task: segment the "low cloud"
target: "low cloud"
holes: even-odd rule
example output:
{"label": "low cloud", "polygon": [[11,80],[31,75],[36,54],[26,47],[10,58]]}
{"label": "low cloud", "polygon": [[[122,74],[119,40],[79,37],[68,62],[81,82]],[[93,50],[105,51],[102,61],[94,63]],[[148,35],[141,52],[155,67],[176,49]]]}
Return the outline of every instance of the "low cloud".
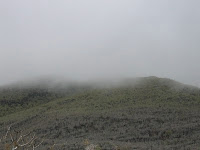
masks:
{"label": "low cloud", "polygon": [[74,80],[110,79],[127,78],[142,76],[155,76],[171,78],[182,82],[200,86],[200,72],[199,59],[200,53],[199,49],[200,45],[199,41],[200,37],[200,19],[199,1],[189,1],[185,0],[169,1],[162,1],[157,0],[149,1],[138,0],[134,1],[130,0],[120,1],[110,0],[94,1],[90,0],[80,1],[51,1],[47,0],[39,1],[29,1],[21,0],[17,1],[0,1],[0,16],[1,20],[0,27],[0,85],[11,83],[16,81],[44,76],[53,76],[62,77]]}

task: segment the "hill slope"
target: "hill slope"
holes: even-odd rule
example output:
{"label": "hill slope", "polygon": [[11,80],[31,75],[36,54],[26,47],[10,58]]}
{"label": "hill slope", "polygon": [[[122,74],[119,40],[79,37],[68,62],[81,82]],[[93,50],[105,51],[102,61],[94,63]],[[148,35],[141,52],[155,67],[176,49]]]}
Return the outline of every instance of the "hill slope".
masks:
{"label": "hill slope", "polygon": [[[83,149],[83,142],[86,138],[93,143],[99,144],[102,149],[114,149],[115,146],[119,146],[122,149],[147,149],[151,148],[156,149],[181,149],[185,148],[194,149],[200,146],[200,136],[199,138],[200,128],[199,124],[200,122],[200,89],[182,84],[169,79],[153,77],[139,78],[132,80],[126,80],[110,86],[97,86],[91,85],[71,86],[67,88],[62,88],[62,90],[57,90],[59,86],[50,90],[46,87],[40,88],[26,88],[19,91],[11,90],[5,91],[5,89],[1,90],[0,99],[1,107],[5,109],[0,114],[0,125],[14,123],[14,128],[25,128],[27,132],[32,131],[36,132],[38,136],[46,135],[45,142],[40,149],[43,149],[54,142],[58,144],[57,148],[64,149]],[[25,99],[31,102],[23,103]],[[18,105],[22,106],[19,110],[16,106]],[[1,133],[5,132],[1,127]],[[5,100],[7,109],[4,107]],[[23,106],[27,104],[27,108]],[[36,91],[37,94],[32,94]]]}

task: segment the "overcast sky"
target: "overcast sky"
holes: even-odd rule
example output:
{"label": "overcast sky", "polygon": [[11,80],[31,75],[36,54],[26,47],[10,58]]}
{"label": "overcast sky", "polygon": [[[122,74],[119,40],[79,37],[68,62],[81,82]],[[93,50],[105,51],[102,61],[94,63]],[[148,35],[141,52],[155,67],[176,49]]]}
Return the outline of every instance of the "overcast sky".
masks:
{"label": "overcast sky", "polygon": [[73,79],[82,80],[109,78],[126,78],[142,76],[154,76],[171,78],[182,82],[200,86],[200,1],[198,0],[0,0],[0,85],[1,85],[29,78],[33,78],[43,76],[60,76]]}

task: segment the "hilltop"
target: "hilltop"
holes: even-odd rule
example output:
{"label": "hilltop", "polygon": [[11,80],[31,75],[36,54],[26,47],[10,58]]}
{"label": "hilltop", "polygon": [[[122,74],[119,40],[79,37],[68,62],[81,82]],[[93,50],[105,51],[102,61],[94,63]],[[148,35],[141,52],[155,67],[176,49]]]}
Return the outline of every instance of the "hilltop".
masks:
{"label": "hilltop", "polygon": [[5,132],[2,125],[14,123],[14,128],[20,128],[37,133],[38,136],[46,135],[45,142],[43,145],[43,149],[54,142],[57,143],[66,143],[57,146],[61,149],[83,149],[83,142],[86,138],[93,143],[99,144],[102,149],[114,149],[114,145],[122,148],[120,149],[148,149],[146,148],[160,149],[164,148],[169,149],[173,148],[178,149],[188,148],[193,149],[200,146],[199,128],[200,106],[200,89],[195,87],[183,84],[167,78],[149,77],[142,77],[140,78],[128,79],[115,82],[101,82],[77,83],[45,81],[41,81],[34,84],[31,82],[25,86],[19,84],[14,86],[10,85],[5,87],[1,87],[0,92],[0,117],[1,133]]}

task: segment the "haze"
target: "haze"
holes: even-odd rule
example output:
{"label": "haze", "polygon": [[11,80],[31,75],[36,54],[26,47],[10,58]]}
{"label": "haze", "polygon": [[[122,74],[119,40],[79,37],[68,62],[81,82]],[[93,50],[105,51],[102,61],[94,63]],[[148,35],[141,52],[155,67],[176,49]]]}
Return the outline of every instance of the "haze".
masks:
{"label": "haze", "polygon": [[53,0],[1,0],[0,5],[0,85],[6,84],[20,80],[44,76],[52,76],[63,77],[75,80],[83,80],[121,78],[129,78],[141,76],[155,76],[171,78],[184,83],[200,86],[200,49],[200,8],[200,1],[196,0],[164,0],[88,0],[61,0],[57,1]]}

